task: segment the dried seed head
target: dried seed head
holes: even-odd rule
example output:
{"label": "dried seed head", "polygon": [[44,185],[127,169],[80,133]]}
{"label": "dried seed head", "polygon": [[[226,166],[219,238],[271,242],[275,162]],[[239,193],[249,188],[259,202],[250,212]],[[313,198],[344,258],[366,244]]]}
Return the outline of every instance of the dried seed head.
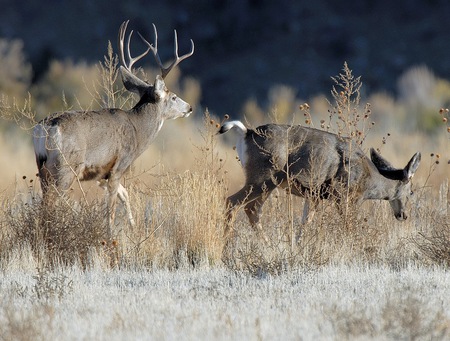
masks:
{"label": "dried seed head", "polygon": [[229,119],[229,115],[227,114],[225,114],[224,117],[225,120],[228,120]]}
{"label": "dried seed head", "polygon": [[217,128],[220,128],[220,124],[218,123],[217,122],[215,127]]}
{"label": "dried seed head", "polygon": [[444,116],[442,120],[444,121],[442,122],[447,122],[447,118],[445,117]]}
{"label": "dried seed head", "polygon": [[439,111],[440,114],[443,114],[445,111],[444,107],[443,109],[442,107]]}

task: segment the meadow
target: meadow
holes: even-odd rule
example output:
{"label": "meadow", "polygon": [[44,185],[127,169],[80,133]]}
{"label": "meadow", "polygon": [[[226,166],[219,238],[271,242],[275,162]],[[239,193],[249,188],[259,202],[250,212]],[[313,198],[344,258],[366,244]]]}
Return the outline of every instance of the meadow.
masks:
{"label": "meadow", "polygon": [[[416,151],[422,151],[422,162],[414,181],[414,196],[410,203],[409,218],[403,222],[396,221],[387,202],[372,201],[351,209],[345,220],[331,202],[325,201],[320,205],[313,222],[304,227],[299,244],[293,242],[293,231],[300,228],[303,199],[289,196],[282,189],[275,192],[265,205],[262,224],[269,239],[264,242],[251,228],[242,209],[234,220],[235,237],[231,242],[224,239],[225,199],[243,185],[243,173],[233,147],[234,135],[216,136],[217,131],[225,113],[212,113],[200,106],[201,88],[194,79],[171,75],[167,86],[197,108],[196,116],[166,123],[156,141],[137,161],[125,180],[136,222],[135,229],[128,225],[123,207],[119,204],[113,244],[107,243],[104,192],[94,183],[73,184],[73,193],[56,204],[50,213],[41,204],[41,194],[35,166],[30,129],[38,119],[55,110],[103,107],[129,107],[136,100],[126,94],[117,78],[117,61],[111,49],[104,61],[94,66],[55,62],[39,85],[29,86],[26,76],[12,88],[2,90],[1,109],[3,120],[1,151],[0,270],[0,339],[10,340],[103,339],[396,339],[415,340],[446,339],[450,337],[450,285],[448,268],[450,264],[449,116],[448,109],[450,83],[435,76],[425,67],[412,68],[399,81],[401,96],[396,99],[386,94],[361,95],[361,81],[346,65],[330,83],[331,96],[319,95],[306,101],[295,97],[292,89],[275,84],[265,105],[249,99],[243,108],[246,123],[253,126],[269,122],[304,124],[354,137],[361,142],[363,150],[374,147],[396,166],[403,167]],[[151,80],[156,71],[144,70]]]}

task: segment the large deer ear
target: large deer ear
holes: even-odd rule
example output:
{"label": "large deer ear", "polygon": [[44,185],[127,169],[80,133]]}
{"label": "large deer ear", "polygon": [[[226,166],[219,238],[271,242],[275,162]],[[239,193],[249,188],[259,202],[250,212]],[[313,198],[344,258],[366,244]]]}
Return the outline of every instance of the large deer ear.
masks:
{"label": "large deer ear", "polygon": [[125,68],[122,66],[120,66],[121,75],[122,77],[122,81],[126,89],[131,92],[135,93],[142,97],[146,92],[146,90],[151,86],[145,82],[141,80],[130,72]]}
{"label": "large deer ear", "polygon": [[371,148],[370,152],[371,156],[371,159],[373,163],[378,170],[380,174],[389,179],[394,180],[400,181],[404,181],[405,175],[404,170],[402,169],[395,169],[391,164],[372,148]]}
{"label": "large deer ear", "polygon": [[154,87],[154,91],[156,98],[160,100],[167,96],[167,92],[168,92],[164,81],[162,77],[159,75],[157,75],[155,80]]}
{"label": "large deer ear", "polygon": [[376,152],[374,148],[371,148],[370,151],[371,159],[372,161],[379,170],[393,170],[394,168],[393,166],[378,153]]}
{"label": "large deer ear", "polygon": [[406,182],[409,181],[413,177],[419,166],[421,160],[421,156],[420,152],[416,152],[418,153],[415,153],[404,169],[405,178],[402,180]]}

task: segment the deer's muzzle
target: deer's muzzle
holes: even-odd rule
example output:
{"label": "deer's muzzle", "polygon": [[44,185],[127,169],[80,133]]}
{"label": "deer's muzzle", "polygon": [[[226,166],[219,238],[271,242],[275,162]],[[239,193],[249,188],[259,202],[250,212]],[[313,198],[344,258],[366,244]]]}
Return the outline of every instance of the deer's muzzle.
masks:
{"label": "deer's muzzle", "polygon": [[402,212],[398,214],[395,214],[395,218],[400,221],[403,221],[407,219],[409,217],[405,214],[407,213]]}

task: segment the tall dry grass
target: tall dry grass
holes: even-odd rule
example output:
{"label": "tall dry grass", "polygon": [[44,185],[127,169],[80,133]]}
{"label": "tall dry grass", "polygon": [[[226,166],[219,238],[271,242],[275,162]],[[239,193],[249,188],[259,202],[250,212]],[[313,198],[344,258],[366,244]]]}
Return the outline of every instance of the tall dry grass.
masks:
{"label": "tall dry grass", "polygon": [[[123,207],[118,205],[116,241],[113,245],[105,245],[105,209],[102,192],[92,183],[82,184],[86,197],[78,195],[78,184],[74,184],[74,193],[57,204],[51,212],[41,205],[30,142],[18,142],[16,146],[7,145],[1,154],[7,160],[14,160],[18,154],[17,167],[10,167],[3,177],[2,206],[0,214],[0,257],[7,258],[22,245],[29,245],[34,256],[42,265],[79,263],[88,268],[99,257],[109,261],[113,257],[118,267],[164,267],[171,268],[225,265],[235,271],[243,271],[255,275],[280,273],[299,266],[314,267],[336,262],[351,263],[355,260],[398,267],[413,262],[448,266],[449,253],[448,236],[449,207],[448,173],[448,136],[431,142],[424,135],[407,136],[373,132],[371,105],[361,104],[360,79],[345,65],[342,73],[334,78],[335,85],[332,91],[333,103],[327,101],[327,116],[316,117],[312,107],[302,104],[301,110],[289,115],[293,104],[277,103],[281,111],[272,113],[273,119],[315,126],[357,139],[366,150],[370,146],[378,147],[389,160],[399,159],[397,166],[403,166],[414,152],[423,148],[433,152],[432,158],[424,157],[415,182],[416,195],[411,205],[410,219],[402,224],[395,221],[387,204],[383,202],[368,202],[359,208],[352,208],[347,216],[340,216],[331,202],[325,201],[320,205],[313,222],[304,228],[299,245],[292,244],[292,231],[300,229],[300,219],[303,200],[278,191],[265,204],[262,222],[270,241],[264,242],[250,228],[242,211],[235,220],[236,239],[227,244],[223,237],[225,198],[243,185],[243,173],[228,140],[215,137],[218,119],[205,110],[201,117],[166,123],[156,141],[136,162],[125,182],[131,196],[132,208],[137,224],[134,229],[127,225]],[[110,48],[104,62],[95,69],[98,73],[88,91],[91,100],[64,97],[68,106],[113,106],[128,107],[134,100],[125,94],[117,78],[117,59]],[[35,123],[36,114],[31,97],[22,101],[12,101],[2,96],[1,114],[27,129]],[[168,86],[189,97],[191,101],[198,101],[200,91],[193,80],[187,80],[183,89],[177,75]],[[271,102],[294,101],[292,93],[281,87],[272,92]],[[443,108],[440,114],[448,130],[448,112]],[[59,79],[54,74],[50,79]]]}

